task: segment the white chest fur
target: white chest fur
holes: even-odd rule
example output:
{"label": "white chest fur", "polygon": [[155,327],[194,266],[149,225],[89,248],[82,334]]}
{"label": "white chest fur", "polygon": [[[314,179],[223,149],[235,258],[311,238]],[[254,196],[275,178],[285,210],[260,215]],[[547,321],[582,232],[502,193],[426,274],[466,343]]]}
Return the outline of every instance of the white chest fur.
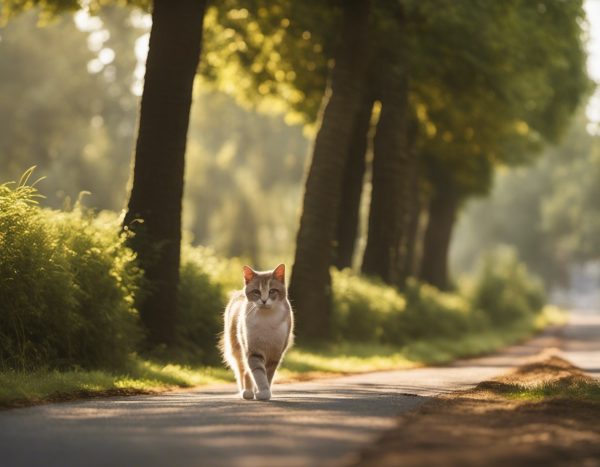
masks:
{"label": "white chest fur", "polygon": [[263,354],[267,360],[273,359],[278,360],[285,349],[287,345],[290,332],[290,312],[285,305],[281,305],[270,308],[261,308],[248,304],[244,318],[240,322],[240,330],[242,340],[246,345],[246,350],[253,354],[255,352]]}

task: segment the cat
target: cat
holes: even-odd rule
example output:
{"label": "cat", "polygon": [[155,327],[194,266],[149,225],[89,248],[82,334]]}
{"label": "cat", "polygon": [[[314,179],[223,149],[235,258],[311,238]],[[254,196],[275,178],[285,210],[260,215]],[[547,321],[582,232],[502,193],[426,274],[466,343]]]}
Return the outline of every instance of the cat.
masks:
{"label": "cat", "polygon": [[286,351],[292,346],[294,321],[292,309],[287,297],[287,290],[285,280],[285,265],[281,264],[272,271],[256,271],[248,266],[243,266],[244,289],[234,292],[225,310],[222,349],[224,360],[234,372],[241,398],[248,400],[255,399],[265,401],[271,399],[271,387],[274,375]]}

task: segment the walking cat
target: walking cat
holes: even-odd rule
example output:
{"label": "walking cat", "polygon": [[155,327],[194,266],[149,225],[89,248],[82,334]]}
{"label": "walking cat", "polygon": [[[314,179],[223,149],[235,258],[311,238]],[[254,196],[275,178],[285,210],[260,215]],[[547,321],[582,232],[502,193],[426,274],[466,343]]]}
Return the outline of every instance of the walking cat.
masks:
{"label": "walking cat", "polygon": [[274,375],[287,349],[293,344],[293,314],[287,295],[285,280],[285,265],[281,264],[272,271],[255,271],[247,265],[243,267],[244,289],[235,292],[226,308],[224,319],[223,352],[224,359],[235,375],[241,397],[245,399],[269,400],[271,396],[271,387]]}

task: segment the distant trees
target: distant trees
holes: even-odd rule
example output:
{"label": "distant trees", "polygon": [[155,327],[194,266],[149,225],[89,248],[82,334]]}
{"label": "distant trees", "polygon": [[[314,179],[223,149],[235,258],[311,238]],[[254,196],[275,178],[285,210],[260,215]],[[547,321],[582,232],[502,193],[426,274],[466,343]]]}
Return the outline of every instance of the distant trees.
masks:
{"label": "distant trees", "polygon": [[589,134],[586,127],[589,123],[584,114],[584,109],[580,109],[563,141],[554,147],[546,148],[542,157],[529,167],[522,167],[496,174],[495,187],[488,199],[473,200],[467,204],[464,215],[458,226],[459,236],[453,244],[452,258],[455,269],[463,273],[473,268],[482,254],[497,245],[512,245],[532,270],[544,279],[548,286],[568,286],[571,267],[600,260],[600,138],[597,134]]}

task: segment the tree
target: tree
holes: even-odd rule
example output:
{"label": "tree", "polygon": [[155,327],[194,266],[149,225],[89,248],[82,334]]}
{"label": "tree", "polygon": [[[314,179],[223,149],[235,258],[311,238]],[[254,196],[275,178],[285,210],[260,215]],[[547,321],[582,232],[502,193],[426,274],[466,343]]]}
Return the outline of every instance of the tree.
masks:
{"label": "tree", "polygon": [[362,100],[368,60],[367,53],[370,0],[350,0],[344,3],[338,50],[335,55],[335,64],[332,71],[331,84],[324,102],[321,123],[315,142],[312,161],[306,184],[303,207],[297,239],[295,257],[289,291],[297,313],[303,317],[298,322],[298,334],[307,338],[320,339],[329,337],[331,330],[331,279],[329,269],[332,263],[342,180],[351,133]]}
{"label": "tree", "polygon": [[496,174],[494,188],[489,199],[473,200],[468,203],[459,223],[457,239],[452,246],[452,262],[455,270],[462,272],[471,270],[483,252],[500,245],[512,245],[529,268],[545,280],[548,287],[569,286],[569,277],[573,266],[600,260],[600,210],[598,205],[600,172],[600,137],[585,130],[589,123],[585,117],[584,108],[580,109],[563,141],[559,145],[547,148],[537,162],[529,167],[519,167]]}
{"label": "tree", "polygon": [[[185,152],[193,83],[197,71],[201,48],[203,22],[206,6],[206,0],[181,0],[177,2],[154,0],[152,7],[152,26],[140,115],[131,193],[123,227],[136,233],[130,240],[130,244],[137,254],[139,262],[145,273],[146,291],[139,305],[140,314],[148,332],[148,343],[152,345],[171,342],[174,335],[175,318],[179,272],[181,233],[181,217]],[[43,15],[50,16],[66,10],[76,10],[82,7],[80,0],[40,0],[24,3],[17,0],[10,0],[3,5],[3,16],[9,17],[14,13],[32,6],[40,6]],[[104,2],[86,2],[87,8],[98,9]],[[131,0],[125,3],[148,7],[148,2]]]}
{"label": "tree", "polygon": [[[464,62],[460,73],[453,73],[453,68],[441,63],[442,73],[436,75],[450,86],[433,88],[422,82],[422,120],[427,131],[419,144],[420,159],[431,188],[432,196],[422,267],[422,278],[441,287],[448,287],[447,250],[457,209],[468,196],[487,194],[491,185],[493,168],[499,164],[514,165],[530,162],[546,141],[557,141],[589,85],[585,70],[585,55],[581,39],[583,12],[581,2],[543,2],[535,4],[525,1],[477,6],[461,10],[463,4],[450,2],[448,9],[426,10],[432,33],[427,35],[429,46],[439,50],[439,56],[453,59],[455,50],[464,51]],[[423,3],[423,9],[431,8],[431,4]],[[457,26],[464,35],[453,31]]]}
{"label": "tree", "polygon": [[363,103],[357,115],[352,132],[342,186],[337,229],[335,257],[335,265],[338,269],[351,268],[358,234],[360,210],[360,204],[366,167],[366,155],[369,144],[369,133],[371,126],[371,120],[374,102],[374,93],[368,90],[365,94]]}
{"label": "tree", "polygon": [[155,0],[153,4],[152,25],[140,113],[138,137],[136,145],[132,187],[124,225],[135,233],[130,242],[145,273],[147,291],[140,306],[140,315],[149,333],[148,338],[150,344],[169,343],[173,340],[179,276],[181,233],[181,218],[186,142],[192,98],[192,88],[200,57],[203,21],[206,4],[205,0],[180,0],[174,3],[166,0]]}

